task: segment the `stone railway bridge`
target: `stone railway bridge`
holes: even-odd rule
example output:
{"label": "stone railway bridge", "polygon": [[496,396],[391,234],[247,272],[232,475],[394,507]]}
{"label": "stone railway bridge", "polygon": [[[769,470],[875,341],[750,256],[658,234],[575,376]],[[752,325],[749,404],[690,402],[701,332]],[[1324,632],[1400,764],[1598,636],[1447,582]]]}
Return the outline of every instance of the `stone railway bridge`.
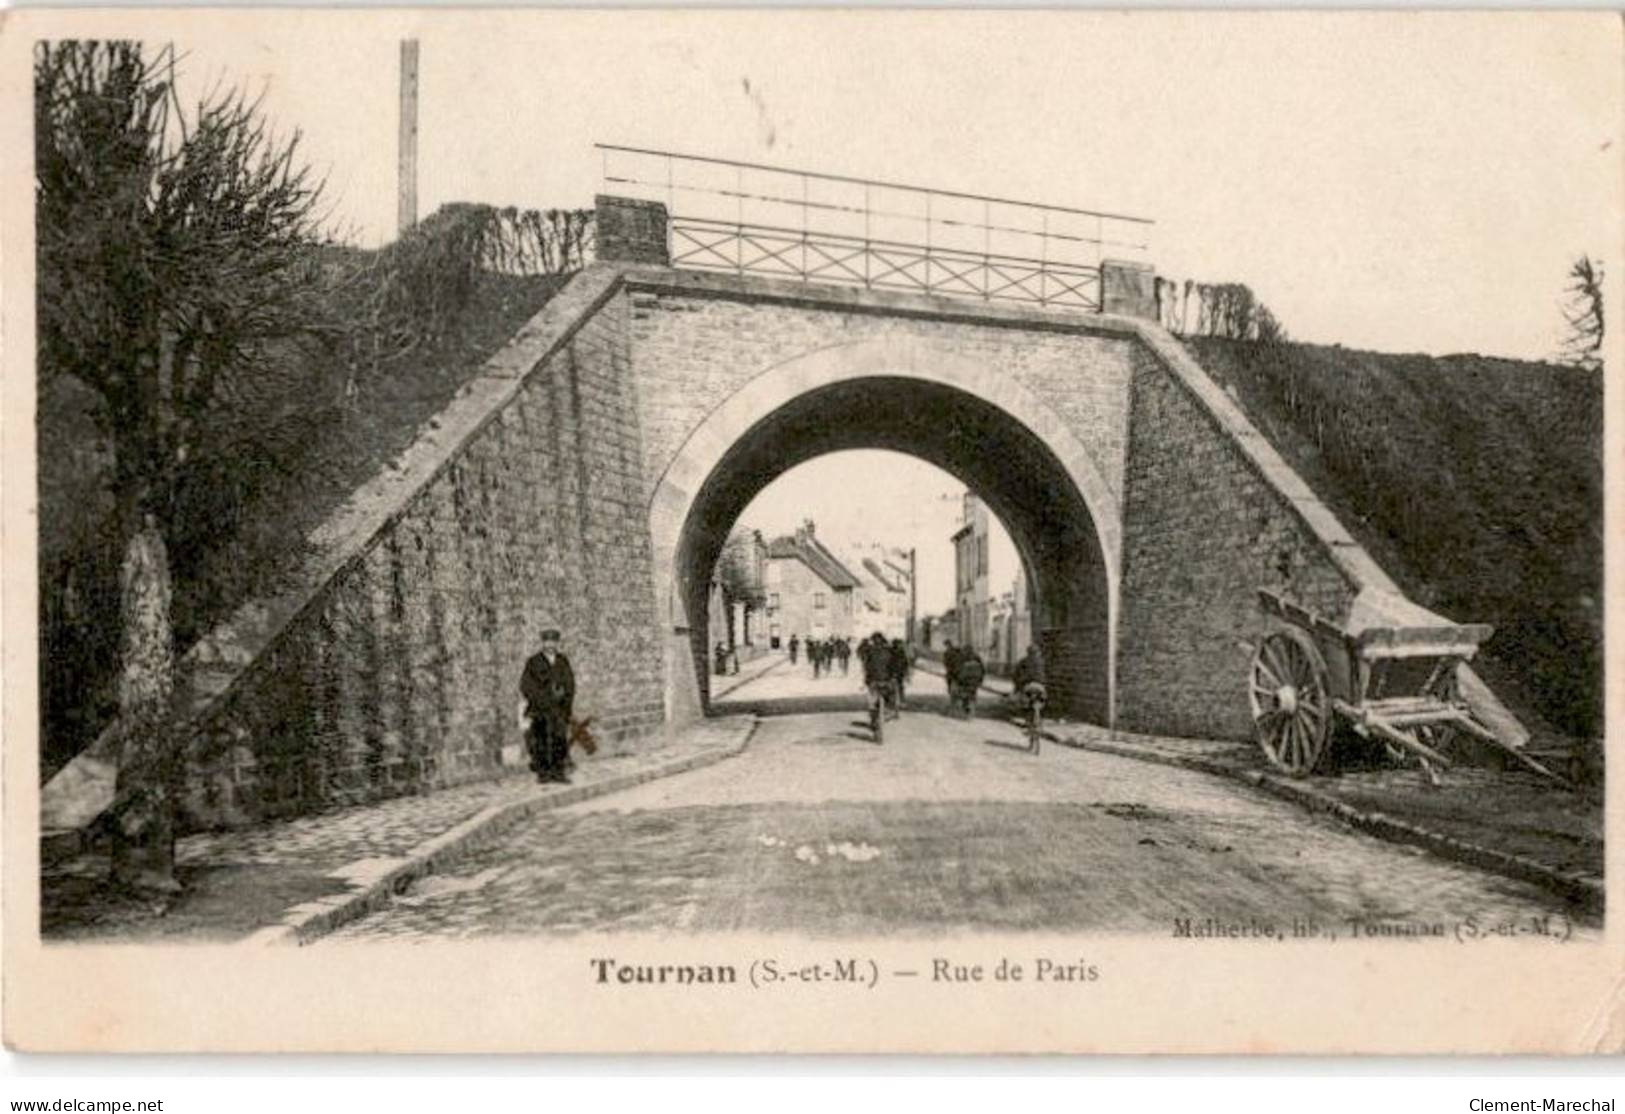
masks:
{"label": "stone railway bridge", "polygon": [[[655,204],[599,199],[599,261],[575,277],[431,423],[401,458],[354,495],[314,538],[319,555],[298,591],[250,606],[195,648],[181,664],[189,727],[188,823],[234,825],[490,776],[516,741],[517,674],[545,625],[561,626],[580,681],[579,707],[602,737],[628,745],[706,712],[706,586],[728,528],[753,496],[786,469],[831,450],[895,449],[937,464],[977,491],[1007,526],[1026,566],[1057,705],[1091,723],[1174,736],[1245,737],[1251,731],[1243,682],[1251,641],[1268,625],[1255,591],[1268,586],[1340,620],[1358,605],[1407,606],[1392,583],[1174,339],[1152,322],[1147,268],[1104,265],[1100,315],[675,270],[665,263],[665,211]],[[112,772],[105,747],[93,747],[46,789],[46,828],[79,826],[110,800]]]}

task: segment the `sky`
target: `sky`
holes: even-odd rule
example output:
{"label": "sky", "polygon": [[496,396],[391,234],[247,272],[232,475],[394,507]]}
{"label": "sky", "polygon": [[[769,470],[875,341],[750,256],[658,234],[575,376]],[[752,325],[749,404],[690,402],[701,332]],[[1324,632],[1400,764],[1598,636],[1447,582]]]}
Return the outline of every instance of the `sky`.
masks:
{"label": "sky", "polygon": [[1620,26],[1612,14],[1173,14],[620,11],[412,16],[388,25],[367,14],[296,13],[243,34],[227,17],[192,16],[180,38],[191,81],[238,80],[265,92],[265,109],[281,127],[301,129],[306,153],[327,176],[334,220],[368,244],[393,235],[398,37],[405,31],[421,39],[420,211],[454,199],[536,207],[587,205],[600,183],[594,141],[651,147],[1153,217],[1151,260],[1164,276],[1249,283],[1298,339],[1386,350],[1547,357],[1560,343],[1559,298],[1569,262],[1586,251],[1613,264],[1620,244]]}
{"label": "sky", "polygon": [[[1570,262],[1588,252],[1621,278],[1620,20],[1614,14],[1226,13],[810,12],[437,13],[293,12],[251,22],[232,14],[189,12],[175,33],[193,89],[222,80],[256,90],[277,127],[301,130],[304,153],[326,177],[332,221],[360,242],[375,245],[394,235],[398,39],[413,34],[420,40],[420,213],[452,200],[546,208],[586,206],[602,184],[597,142],[647,147],[1152,217],[1148,258],[1167,278],[1247,282],[1298,340],[1388,351],[1548,357],[1561,345],[1560,297]],[[873,454],[843,454],[804,464],[768,489],[743,519],[771,535],[812,516],[824,532],[919,549],[923,611],[950,606],[959,484],[924,463],[889,464],[877,485]],[[1014,553],[1002,537],[993,556],[995,586],[1014,575]],[[842,497],[861,486],[862,504]]]}

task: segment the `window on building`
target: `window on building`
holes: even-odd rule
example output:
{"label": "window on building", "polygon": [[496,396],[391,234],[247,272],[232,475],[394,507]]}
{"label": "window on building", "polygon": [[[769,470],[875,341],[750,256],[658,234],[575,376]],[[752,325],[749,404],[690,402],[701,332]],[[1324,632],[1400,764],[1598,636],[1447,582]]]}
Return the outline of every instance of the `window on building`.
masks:
{"label": "window on building", "polygon": [[779,609],[779,593],[774,592],[768,595],[767,607],[770,611]]}
{"label": "window on building", "polygon": [[825,593],[819,592],[814,594],[813,605],[815,609],[824,609],[826,606],[826,597]]}

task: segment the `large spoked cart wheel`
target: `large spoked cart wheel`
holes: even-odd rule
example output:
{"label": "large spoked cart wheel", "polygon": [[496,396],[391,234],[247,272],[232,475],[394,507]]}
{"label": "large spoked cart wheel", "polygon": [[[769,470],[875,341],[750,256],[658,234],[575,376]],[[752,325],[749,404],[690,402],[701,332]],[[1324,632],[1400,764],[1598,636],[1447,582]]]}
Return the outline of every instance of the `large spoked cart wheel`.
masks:
{"label": "large spoked cart wheel", "polygon": [[1364,623],[1355,633],[1265,588],[1257,593],[1263,612],[1287,624],[1265,635],[1252,657],[1248,697],[1258,742],[1270,764],[1288,774],[1303,777],[1325,766],[1334,715],[1356,736],[1384,745],[1393,759],[1417,762],[1432,785],[1441,785],[1438,771],[1450,768],[1457,738],[1466,734],[1494,747],[1532,771],[1561,783],[1563,779],[1520,750],[1521,744],[1505,741],[1475,714],[1462,695],[1458,668],[1473,657],[1494,629],[1485,624],[1453,624],[1418,608],[1403,617],[1416,620],[1399,627]]}
{"label": "large spoked cart wheel", "polygon": [[1322,765],[1329,747],[1332,710],[1327,665],[1311,639],[1297,628],[1286,628],[1268,634],[1257,647],[1251,665],[1249,693],[1255,736],[1267,760],[1277,768],[1295,777],[1305,777]]}

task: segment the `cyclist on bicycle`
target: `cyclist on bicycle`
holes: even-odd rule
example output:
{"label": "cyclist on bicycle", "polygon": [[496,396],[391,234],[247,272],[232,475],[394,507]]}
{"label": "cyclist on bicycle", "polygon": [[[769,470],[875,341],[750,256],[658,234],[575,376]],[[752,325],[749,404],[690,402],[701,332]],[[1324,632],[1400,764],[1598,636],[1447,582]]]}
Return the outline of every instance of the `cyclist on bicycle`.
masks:
{"label": "cyclist on bicycle", "polygon": [[892,694],[892,653],[884,635],[876,631],[860,645],[857,651],[867,693],[870,722],[878,743],[881,739],[883,718],[888,718],[889,709],[895,699]]}
{"label": "cyclist on bicycle", "polygon": [[1031,748],[1036,751],[1038,744],[1038,734],[1043,705],[1047,695],[1045,670],[1041,651],[1035,642],[1017,664],[1013,673],[1014,692],[1027,716],[1032,735]]}
{"label": "cyclist on bicycle", "polygon": [[980,656],[973,647],[967,646],[959,650],[951,685],[954,705],[961,718],[971,718],[974,714],[975,703],[977,692],[985,675],[985,666]]}

